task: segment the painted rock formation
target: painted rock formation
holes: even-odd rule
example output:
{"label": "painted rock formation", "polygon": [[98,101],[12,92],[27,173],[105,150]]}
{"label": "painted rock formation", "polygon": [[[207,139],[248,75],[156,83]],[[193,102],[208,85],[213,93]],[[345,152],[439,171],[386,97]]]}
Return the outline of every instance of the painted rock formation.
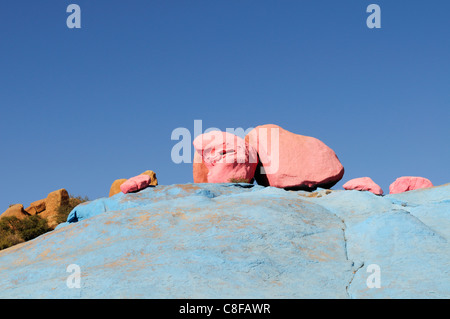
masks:
{"label": "painted rock formation", "polygon": [[148,175],[150,178],[149,186],[156,186],[158,185],[158,181],[155,172],[151,170],[148,170],[140,174],[143,175]]}
{"label": "painted rock formation", "polygon": [[389,187],[390,194],[395,194],[413,190],[424,188],[432,187],[433,185],[430,180],[429,180],[425,178],[421,177],[403,176],[405,177],[400,177],[395,180]]}
{"label": "painted rock formation", "polygon": [[[149,186],[154,186],[158,185],[158,182],[155,171],[147,170],[139,175],[145,175],[150,178],[144,177],[135,177],[123,187],[127,192],[132,192],[140,190],[145,188]],[[123,192],[121,187],[125,183],[130,179],[117,179],[111,185],[109,193],[109,198],[121,192]]]}
{"label": "painted rock formation", "polygon": [[[336,191],[320,189],[312,193],[302,191],[294,192],[276,188],[244,184],[185,184],[149,187],[138,193],[120,194],[109,198],[101,198],[78,206],[69,214],[68,222],[35,239],[0,251],[0,298],[230,298],[282,298],[450,298],[450,278],[446,275],[450,261],[450,184],[381,197],[368,192]],[[71,273],[66,270],[72,263],[80,267],[80,289],[69,289],[66,283]],[[376,285],[377,281],[367,280],[378,268],[380,288],[370,288],[366,282]]]}
{"label": "painted rock formation", "polygon": [[336,184],[343,176],[344,169],[334,151],[321,141],[313,137],[305,136],[292,133],[276,125],[269,124],[259,126],[254,129],[246,136],[245,140],[257,150],[260,162],[260,166],[256,169],[255,178],[259,185],[279,187],[280,188],[295,188],[299,189],[312,190],[318,187],[325,188],[329,188]]}
{"label": "painted rock formation", "polygon": [[[257,164],[258,163],[256,150],[241,138],[233,134],[226,132],[215,131],[199,135],[193,142],[194,147],[203,160],[204,164],[208,170],[207,179],[208,183],[226,183],[236,181],[245,181],[248,183],[252,182]],[[204,172],[200,166],[200,172]],[[194,171],[194,176],[197,174]]]}
{"label": "painted rock formation", "polygon": [[116,179],[112,184],[110,188],[109,195],[109,197],[111,197],[121,192],[120,186],[128,180],[126,179]]}
{"label": "painted rock formation", "polygon": [[343,185],[343,188],[347,190],[369,191],[370,192],[374,193],[376,195],[382,195],[383,191],[380,186],[375,183],[370,177],[360,177],[362,178],[357,178],[350,180]]}
{"label": "painted rock formation", "polygon": [[142,174],[144,175],[139,175],[131,178],[122,184],[120,186],[121,191],[125,194],[132,192],[136,192],[144,189],[148,187],[150,183],[151,179],[152,178],[148,175]]}

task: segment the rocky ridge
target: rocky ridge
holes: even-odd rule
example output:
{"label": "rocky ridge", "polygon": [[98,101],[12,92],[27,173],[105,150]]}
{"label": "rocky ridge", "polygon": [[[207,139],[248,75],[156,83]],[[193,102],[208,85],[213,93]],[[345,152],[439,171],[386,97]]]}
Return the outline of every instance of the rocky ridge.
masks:
{"label": "rocky ridge", "polygon": [[[450,264],[449,234],[450,184],[380,197],[365,191],[336,191],[319,189],[314,192],[294,191],[248,184],[184,184],[150,187],[138,192],[98,199],[78,206],[69,215],[68,222],[60,225],[53,231],[35,239],[0,252],[0,297],[7,298],[276,298],[450,298],[450,285],[448,271]],[[69,274],[65,271],[70,264],[77,264],[81,270],[81,289],[69,289],[66,284]],[[373,264],[380,268],[380,288],[369,288],[368,281]]]}

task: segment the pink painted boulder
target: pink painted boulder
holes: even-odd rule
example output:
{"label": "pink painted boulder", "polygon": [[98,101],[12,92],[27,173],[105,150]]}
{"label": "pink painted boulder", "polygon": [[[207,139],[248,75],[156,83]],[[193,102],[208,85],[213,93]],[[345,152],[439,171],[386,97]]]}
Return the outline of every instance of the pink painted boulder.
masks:
{"label": "pink painted boulder", "polygon": [[266,186],[272,186],[282,188],[313,190],[318,187],[329,188],[336,184],[343,176],[344,172],[344,168],[333,150],[316,138],[292,133],[276,125],[271,124],[259,126],[252,130],[244,139],[257,150],[259,158],[260,164],[255,173],[255,178],[258,184]]}
{"label": "pink painted boulder", "polygon": [[362,178],[358,178],[352,179],[345,183],[343,186],[344,189],[349,190],[368,191],[373,193],[376,195],[382,195],[383,191],[380,186],[375,183],[371,178],[367,177],[360,177]]}
{"label": "pink painted boulder", "polygon": [[127,181],[120,185],[120,190],[125,194],[132,192],[135,192],[143,189],[149,186],[151,181],[151,176],[142,174],[131,178],[127,180]]}
{"label": "pink painted boulder", "polygon": [[213,131],[198,136],[193,143],[195,150],[201,156],[197,156],[197,161],[202,160],[204,168],[201,163],[194,163],[194,176],[207,173],[207,183],[214,183],[245,182],[252,183],[258,160],[256,150],[241,138],[231,133],[218,131]]}
{"label": "pink painted boulder", "polygon": [[429,180],[425,178],[421,177],[403,176],[405,177],[400,177],[395,180],[389,187],[390,194],[394,194],[424,188],[432,187],[433,185],[430,180]]}

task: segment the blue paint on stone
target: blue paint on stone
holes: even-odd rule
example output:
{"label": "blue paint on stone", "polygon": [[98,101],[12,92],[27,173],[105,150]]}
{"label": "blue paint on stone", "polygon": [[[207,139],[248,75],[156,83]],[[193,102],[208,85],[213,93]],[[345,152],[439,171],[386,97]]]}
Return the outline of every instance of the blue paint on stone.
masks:
{"label": "blue paint on stone", "polygon": [[[67,222],[59,225],[55,230],[28,242],[0,251],[0,298],[324,298],[450,298],[450,248],[448,243],[450,231],[450,184],[401,194],[376,196],[369,192],[316,190],[312,193],[301,191],[292,191],[249,184],[184,184],[150,187],[137,193],[119,194],[109,198],[101,198],[76,207],[70,214]],[[81,289],[69,289],[65,283],[69,275],[65,270],[69,264],[77,264],[81,270]],[[380,265],[380,288],[368,288],[366,281],[370,274],[367,269],[370,264]]]}

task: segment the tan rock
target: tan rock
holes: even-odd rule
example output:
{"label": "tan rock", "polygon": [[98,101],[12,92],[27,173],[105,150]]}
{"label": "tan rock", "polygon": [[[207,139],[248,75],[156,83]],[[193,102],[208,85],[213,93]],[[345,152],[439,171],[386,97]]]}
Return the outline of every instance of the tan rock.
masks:
{"label": "tan rock", "polygon": [[156,175],[156,173],[150,170],[148,170],[140,174],[142,175],[146,175],[150,176],[151,179],[149,185],[152,186],[156,186],[158,185],[158,181]]}
{"label": "tan rock", "polygon": [[40,213],[40,217],[46,218],[50,227],[54,227],[58,224],[57,219],[58,211],[61,206],[69,205],[69,194],[65,189],[62,189],[49,193],[46,200],[46,210]]}
{"label": "tan rock", "polygon": [[23,205],[21,204],[15,204],[8,208],[5,212],[0,215],[0,218],[7,217],[17,217],[18,219],[22,219],[29,215],[24,209]]}
{"label": "tan rock", "polygon": [[126,179],[119,179],[117,180],[116,180],[112,183],[109,194],[109,197],[111,197],[121,192],[120,186],[125,182],[128,180]]}
{"label": "tan rock", "polygon": [[28,214],[33,215],[39,214],[39,213],[43,212],[46,208],[46,199],[41,199],[30,204],[30,206],[26,209],[25,210]]}
{"label": "tan rock", "polygon": [[59,189],[59,190],[49,193],[46,200],[46,211],[57,211],[59,207],[70,204],[69,203],[69,196],[68,192],[64,189]]}
{"label": "tan rock", "polygon": [[45,210],[39,214],[39,216],[46,219],[49,227],[52,228],[56,227],[58,223],[57,220],[58,211],[53,211]]}
{"label": "tan rock", "polygon": [[200,154],[196,151],[195,152],[194,156],[193,171],[193,177],[194,183],[208,183],[208,175],[209,171],[204,162]]}

